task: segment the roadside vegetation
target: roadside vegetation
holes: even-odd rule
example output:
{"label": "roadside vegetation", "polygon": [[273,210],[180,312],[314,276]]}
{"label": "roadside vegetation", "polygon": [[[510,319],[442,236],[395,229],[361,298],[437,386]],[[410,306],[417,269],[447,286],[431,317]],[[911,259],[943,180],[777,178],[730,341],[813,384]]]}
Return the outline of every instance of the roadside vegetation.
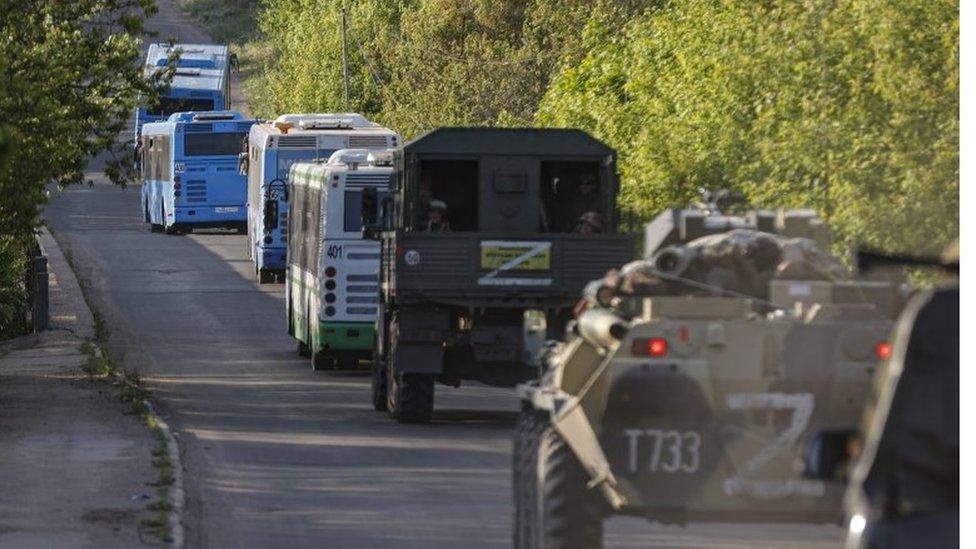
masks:
{"label": "roadside vegetation", "polygon": [[46,201],[45,186],[51,182],[61,186],[82,182],[89,157],[109,150],[113,159],[105,169],[110,179],[123,184],[131,174],[131,144],[115,142],[140,96],[153,97],[170,76],[164,71],[149,81],[143,79],[139,51],[144,19],[156,10],[152,0],[8,0],[0,18],[0,114],[0,295],[0,339],[21,333],[27,298],[23,280],[34,229],[40,225],[40,208]]}
{"label": "roadside vegetation", "polygon": [[[958,234],[959,190],[959,2],[952,0],[873,0],[846,2],[659,0],[312,0],[303,2],[184,0],[184,5],[218,36],[224,36],[216,14],[232,14],[233,21],[247,21],[247,31],[236,33],[251,109],[258,115],[343,110],[341,7],[346,5],[351,83],[350,110],[362,112],[410,137],[440,125],[507,125],[574,126],[586,129],[619,150],[623,189],[619,200],[627,218],[644,221],[663,208],[696,198],[700,187],[740,189],[757,205],[812,206],[831,224],[839,252],[859,244],[900,252],[934,253]],[[249,31],[252,17],[261,32]]]}

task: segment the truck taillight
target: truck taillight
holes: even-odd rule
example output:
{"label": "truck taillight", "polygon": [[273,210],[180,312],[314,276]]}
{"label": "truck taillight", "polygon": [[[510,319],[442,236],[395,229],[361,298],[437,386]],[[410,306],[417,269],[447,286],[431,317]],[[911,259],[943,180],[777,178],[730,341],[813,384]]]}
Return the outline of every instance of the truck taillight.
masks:
{"label": "truck taillight", "polygon": [[643,338],[635,339],[632,344],[632,354],[635,356],[648,356],[654,358],[658,358],[666,356],[668,351],[668,343],[665,338],[655,337],[653,338]]}
{"label": "truck taillight", "polygon": [[890,358],[892,353],[892,344],[886,341],[881,341],[876,344],[875,349],[875,354],[878,359],[882,360],[886,360]]}

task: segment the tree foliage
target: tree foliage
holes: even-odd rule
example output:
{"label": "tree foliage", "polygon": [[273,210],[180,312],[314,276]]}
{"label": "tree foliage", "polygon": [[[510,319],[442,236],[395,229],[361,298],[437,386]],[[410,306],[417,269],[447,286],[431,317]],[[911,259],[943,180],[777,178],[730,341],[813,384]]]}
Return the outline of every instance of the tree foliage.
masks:
{"label": "tree foliage", "polygon": [[34,229],[40,224],[40,208],[46,200],[45,185],[55,180],[61,186],[82,181],[89,158],[107,150],[116,157],[106,165],[106,172],[114,181],[124,183],[131,167],[131,144],[116,141],[140,95],[152,96],[170,76],[165,71],[148,80],[143,79],[140,52],[144,18],[156,9],[152,0],[0,0],[0,121],[4,121],[3,140],[6,147],[0,167],[0,289],[3,305],[0,309],[0,337],[18,327],[18,301],[22,296],[23,258]]}
{"label": "tree foliage", "polygon": [[[351,84],[351,109],[365,113],[409,136],[443,125],[530,124],[539,101],[547,90],[552,76],[563,64],[572,63],[579,53],[580,30],[595,5],[607,3],[596,0],[364,0],[346,3]],[[341,0],[267,1],[260,19],[266,42],[276,51],[265,66],[263,76],[252,83],[251,95],[258,100],[257,111],[267,116],[283,112],[335,111],[344,108],[342,81]]]}
{"label": "tree foliage", "polygon": [[550,88],[538,112],[538,124],[579,126],[591,130],[620,150],[624,189],[620,203],[646,218],[659,209],[691,199],[700,187],[732,187],[744,191],[757,204],[814,207],[829,220],[839,245],[864,244],[906,251],[934,252],[958,234],[958,81],[958,4],[948,0],[881,0],[818,2],[727,0],[720,2],[688,0],[652,8],[620,29],[607,22],[604,14],[594,13],[586,25],[583,61],[562,71]]}

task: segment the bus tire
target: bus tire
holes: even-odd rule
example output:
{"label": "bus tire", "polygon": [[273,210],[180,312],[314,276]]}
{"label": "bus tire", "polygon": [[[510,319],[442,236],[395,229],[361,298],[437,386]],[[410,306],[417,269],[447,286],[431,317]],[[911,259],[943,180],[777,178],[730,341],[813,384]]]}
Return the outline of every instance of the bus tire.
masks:
{"label": "bus tire", "polygon": [[374,410],[382,412],[388,410],[387,405],[387,375],[385,366],[374,357],[371,366],[371,399]]}
{"label": "bus tire", "polygon": [[145,214],[146,219],[149,224],[150,230],[151,232],[156,233],[162,232],[163,226],[160,224],[153,223],[149,210],[148,203],[145,203]]}
{"label": "bus tire", "polygon": [[259,284],[266,284],[275,282],[276,278],[273,272],[263,268],[258,270],[258,276]]}
{"label": "bus tire", "polygon": [[531,480],[532,473],[523,469],[525,474],[520,483],[534,480],[534,501],[530,503],[525,527],[527,539],[534,542],[533,546],[549,549],[563,549],[582,547],[597,549],[603,547],[603,526],[604,510],[601,493],[587,487],[590,478],[564,439],[550,424],[539,432],[535,449],[536,461],[528,467],[534,469],[536,478]]}
{"label": "bus tire", "polygon": [[334,368],[335,361],[332,354],[323,349],[316,351],[313,347],[310,351],[310,361],[313,371],[322,371]]}

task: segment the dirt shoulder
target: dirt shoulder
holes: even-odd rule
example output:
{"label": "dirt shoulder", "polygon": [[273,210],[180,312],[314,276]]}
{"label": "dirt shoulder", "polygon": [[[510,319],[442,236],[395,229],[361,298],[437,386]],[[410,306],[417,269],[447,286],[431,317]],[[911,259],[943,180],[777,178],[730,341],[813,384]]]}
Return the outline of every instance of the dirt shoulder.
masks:
{"label": "dirt shoulder", "polygon": [[103,379],[90,377],[83,368],[91,357],[82,346],[94,336],[94,323],[69,265],[48,233],[42,242],[50,258],[52,331],[0,343],[0,486],[0,547],[128,547],[160,543],[148,526],[159,514],[147,508],[158,497],[153,485],[159,477],[151,462],[158,439],[143,423],[130,402],[122,402],[117,388]]}

